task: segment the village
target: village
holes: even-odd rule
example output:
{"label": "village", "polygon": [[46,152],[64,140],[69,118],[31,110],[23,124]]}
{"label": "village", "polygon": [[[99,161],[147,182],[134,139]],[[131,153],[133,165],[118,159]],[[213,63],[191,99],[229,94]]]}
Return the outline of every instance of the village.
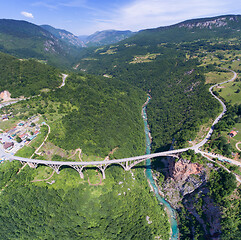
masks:
{"label": "village", "polygon": [[[4,131],[1,128],[0,135],[0,143],[2,143],[4,150],[14,155],[17,151],[26,145],[27,145],[34,139],[35,139],[40,132],[40,128],[44,123],[39,124],[39,120],[40,120],[38,116],[33,116],[24,121],[20,121],[13,127]],[[8,121],[9,119],[15,117],[11,114],[7,114],[9,115],[2,115],[0,118],[0,127],[2,121]]]}

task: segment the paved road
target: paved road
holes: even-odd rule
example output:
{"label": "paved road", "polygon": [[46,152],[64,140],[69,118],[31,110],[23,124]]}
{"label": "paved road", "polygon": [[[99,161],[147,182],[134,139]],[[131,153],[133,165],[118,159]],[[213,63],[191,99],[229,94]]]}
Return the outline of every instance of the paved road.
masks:
{"label": "paved road", "polygon": [[4,107],[18,102],[18,101],[25,100],[23,99],[19,99],[17,100],[13,100],[6,102],[1,103],[0,105],[0,109]]}
{"label": "paved road", "polygon": [[212,153],[208,153],[201,151],[199,151],[203,156],[204,154],[209,157],[213,158],[217,158],[221,161],[223,162],[232,163],[233,165],[237,165],[237,166],[241,167],[241,162],[231,159],[221,155]]}
{"label": "paved road", "polygon": [[[207,153],[205,152],[200,151],[201,154],[210,161],[217,164],[221,167],[225,169],[227,172],[231,173],[231,171],[225,167],[225,166],[220,163],[215,161],[208,157],[216,158],[214,157],[218,157],[216,155]],[[240,184],[241,182],[240,176],[236,175],[238,174],[233,173],[235,175],[236,179]],[[236,161],[234,162],[238,163],[236,165],[240,166],[240,163]],[[222,157],[223,159],[225,158],[223,157]]]}
{"label": "paved road", "polygon": [[240,143],[241,145],[241,142],[237,142],[236,145],[236,147],[240,152],[241,150],[238,146]]}

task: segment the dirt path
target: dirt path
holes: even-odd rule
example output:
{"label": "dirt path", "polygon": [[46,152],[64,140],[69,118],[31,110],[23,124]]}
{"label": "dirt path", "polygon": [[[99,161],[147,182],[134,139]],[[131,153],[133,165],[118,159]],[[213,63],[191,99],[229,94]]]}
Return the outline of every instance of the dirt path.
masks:
{"label": "dirt path", "polygon": [[52,178],[55,172],[55,170],[53,170],[53,171],[49,177],[45,179],[39,179],[31,181],[32,182],[37,182],[46,181]]}
{"label": "dirt path", "polygon": [[18,171],[17,174],[18,175],[27,164],[26,162]]}
{"label": "dirt path", "polygon": [[38,153],[39,150],[43,145],[46,141],[51,131],[50,128],[51,127],[47,124],[44,125],[48,126],[48,132],[44,140],[41,145],[37,148],[30,158],[31,158],[35,155],[34,154],[40,155],[40,153]]}
{"label": "dirt path", "polygon": [[118,150],[119,147],[117,147],[113,149],[109,152],[108,156],[105,157],[104,161],[111,160],[109,159],[110,155],[113,155],[116,150]]}
{"label": "dirt path", "polygon": [[238,146],[240,143],[241,145],[241,142],[237,142],[236,145],[236,147],[240,152],[241,150]]}
{"label": "dirt path", "polygon": [[88,180],[88,184],[91,186],[98,186],[102,184],[102,178],[100,173],[98,173],[99,179],[100,177],[100,182],[96,184],[91,184],[89,178],[88,174],[87,172]]}
{"label": "dirt path", "polygon": [[79,160],[82,161],[81,157],[82,149],[78,148],[80,149],[76,149],[74,153],[74,154],[67,158],[69,159],[75,156],[78,151],[79,153]]}

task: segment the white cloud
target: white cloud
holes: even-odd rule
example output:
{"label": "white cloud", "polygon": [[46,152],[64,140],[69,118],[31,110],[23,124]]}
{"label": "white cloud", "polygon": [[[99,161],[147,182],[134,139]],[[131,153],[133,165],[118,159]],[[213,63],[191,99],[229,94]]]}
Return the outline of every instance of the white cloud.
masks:
{"label": "white cloud", "polygon": [[37,7],[40,6],[41,7],[45,7],[51,9],[56,9],[57,7],[57,5],[53,5],[43,2],[39,1],[41,2],[35,2],[30,5]]}
{"label": "white cloud", "polygon": [[156,27],[169,25],[185,20],[202,17],[211,16],[234,13],[235,8],[241,10],[241,2],[233,0],[228,1],[224,0],[156,0],[135,0],[130,3],[122,7],[117,10],[113,11],[111,15],[102,20],[96,19],[96,24],[98,27],[98,29],[129,29],[134,31],[147,28],[152,28]]}
{"label": "white cloud", "polygon": [[76,0],[72,1],[69,1],[60,3],[59,5],[67,7],[85,7],[86,1],[87,0]]}
{"label": "white cloud", "polygon": [[22,11],[21,14],[22,15],[28,18],[32,18],[33,19],[34,18],[33,14],[28,12]]}

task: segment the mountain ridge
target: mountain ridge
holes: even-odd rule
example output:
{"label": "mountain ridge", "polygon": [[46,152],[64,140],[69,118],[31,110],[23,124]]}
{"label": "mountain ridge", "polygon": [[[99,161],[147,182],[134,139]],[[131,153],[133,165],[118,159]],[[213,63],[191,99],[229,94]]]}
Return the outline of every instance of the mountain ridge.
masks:
{"label": "mountain ridge", "polygon": [[41,60],[45,60],[51,64],[56,66],[65,67],[69,65],[73,58],[76,50],[64,42],[57,38],[52,34],[39,26],[29,22],[20,20],[6,19],[0,19],[0,51],[10,54],[19,58],[36,58]]}
{"label": "mountain ridge", "polygon": [[241,15],[223,15],[207,18],[200,18],[183,21],[172,25],[155,28],[145,29],[140,31],[136,34],[128,39],[124,40],[127,42],[138,43],[143,45],[144,43],[143,39],[145,39],[145,44],[155,44],[171,42],[174,43],[187,41],[191,41],[203,39],[223,38],[227,38],[240,37],[241,35],[240,31],[241,27]]}
{"label": "mountain ridge", "polygon": [[59,29],[55,28],[50,25],[41,25],[39,26],[51,33],[56,37],[71,45],[78,47],[84,47],[85,45],[79,38],[70,32],[66,30],[62,29]]}

